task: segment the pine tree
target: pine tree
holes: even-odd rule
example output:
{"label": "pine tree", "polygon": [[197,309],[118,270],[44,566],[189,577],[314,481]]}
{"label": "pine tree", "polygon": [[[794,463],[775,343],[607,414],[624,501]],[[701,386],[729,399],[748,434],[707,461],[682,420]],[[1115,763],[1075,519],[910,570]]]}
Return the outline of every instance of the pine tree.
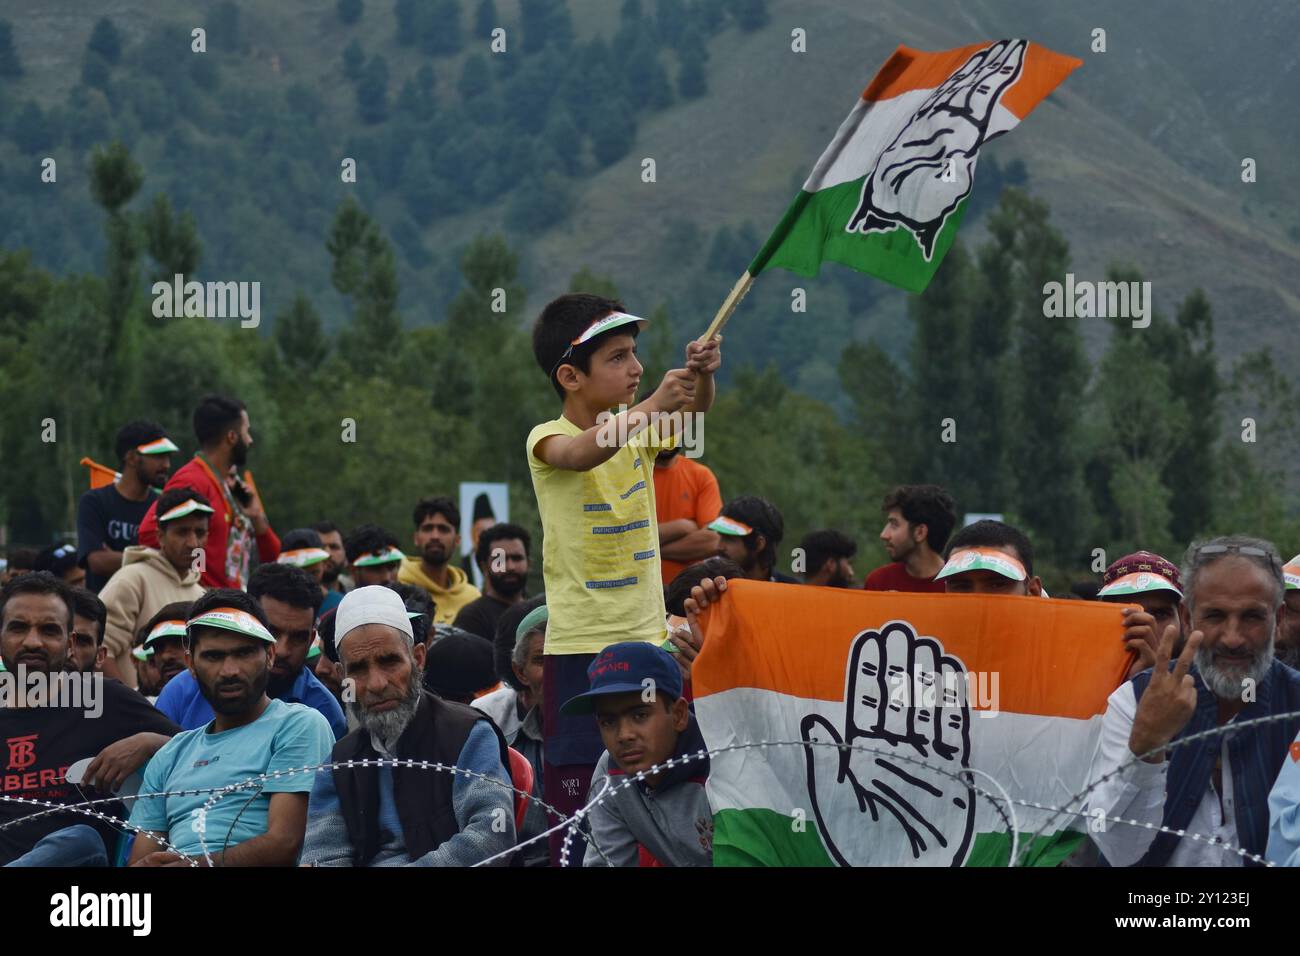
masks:
{"label": "pine tree", "polygon": [[19,77],[24,73],[13,43],[11,22],[4,20],[0,20],[0,77]]}
{"label": "pine tree", "polygon": [[320,316],[308,298],[299,290],[290,306],[275,318],[273,326],[273,337],[283,362],[300,377],[313,374],[328,356],[329,344],[324,334]]}
{"label": "pine tree", "polygon": [[354,200],[350,199],[339,206],[333,222],[327,248],[333,259],[331,278],[337,291],[352,301],[352,322],[339,333],[339,349],[356,371],[371,374],[388,366],[398,351],[403,323],[397,309],[398,288],[395,258],[390,244],[370,217]]}
{"label": "pine tree", "polygon": [[366,65],[357,86],[356,91],[359,115],[367,124],[376,124],[384,121],[388,115],[388,69],[386,60],[380,56],[372,56]]}
{"label": "pine tree", "polygon": [[96,22],[88,42],[88,50],[102,58],[107,64],[114,65],[118,63],[121,55],[121,39],[118,31],[110,18],[103,17]]}
{"label": "pine tree", "polygon": [[1083,560],[1090,550],[1082,535],[1088,524],[1079,438],[1083,400],[1089,372],[1078,327],[1073,321],[1044,317],[1042,288],[1050,281],[1062,281],[1068,269],[1068,243],[1050,224],[1047,205],[1015,189],[1004,190],[997,213],[1009,217],[1015,233],[1015,331],[1018,343],[1013,356],[1014,403],[1017,413],[1011,452],[1016,471],[1015,515],[1037,536],[1035,544],[1045,557],[1066,564]]}
{"label": "pine tree", "polygon": [[201,257],[201,248],[193,216],[188,211],[176,217],[166,195],[159,193],[154,199],[143,216],[141,221],[146,249],[156,264],[152,280],[171,282],[175,275],[190,276],[197,270]]}
{"label": "pine tree", "polygon": [[1164,483],[1171,489],[1172,533],[1177,541],[1187,541],[1214,525],[1215,487],[1204,477],[1218,472],[1218,425],[1221,413],[1222,383],[1217,366],[1211,305],[1202,290],[1197,289],[1184,299],[1176,313],[1176,337],[1164,354],[1169,369],[1172,394],[1185,410],[1186,423],[1162,476]]}

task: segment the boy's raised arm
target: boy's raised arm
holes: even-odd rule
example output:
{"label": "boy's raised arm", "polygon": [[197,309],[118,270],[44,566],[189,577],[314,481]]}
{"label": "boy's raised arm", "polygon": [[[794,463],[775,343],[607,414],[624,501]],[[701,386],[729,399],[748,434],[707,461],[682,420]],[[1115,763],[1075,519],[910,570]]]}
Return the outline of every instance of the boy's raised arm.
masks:
{"label": "boy's raised arm", "polygon": [[551,467],[576,471],[586,471],[596,467],[613,457],[620,448],[651,424],[653,412],[665,413],[688,406],[695,396],[695,375],[687,369],[674,369],[666,373],[663,382],[650,398],[574,436],[550,435],[539,440],[532,450],[536,457]]}

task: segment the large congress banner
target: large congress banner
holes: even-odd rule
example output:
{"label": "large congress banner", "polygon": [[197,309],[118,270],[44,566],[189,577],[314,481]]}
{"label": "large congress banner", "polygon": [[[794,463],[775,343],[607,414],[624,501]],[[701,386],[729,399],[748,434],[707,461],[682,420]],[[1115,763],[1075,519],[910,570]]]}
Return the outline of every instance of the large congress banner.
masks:
{"label": "large congress banner", "polygon": [[693,669],[696,713],[709,750],[768,741],[768,746],[730,749],[713,756],[707,788],[715,816],[714,865],[1006,865],[1010,854],[1009,797],[1022,843],[1022,860],[1053,866],[1085,839],[1083,817],[1060,814],[1032,846],[1025,844],[1053,815],[1032,805],[1063,807],[1084,788],[1108,695],[1121,683],[1128,663],[1117,605],[1019,596],[936,595],[855,591],[732,580],[725,597],[704,616],[705,645]]}

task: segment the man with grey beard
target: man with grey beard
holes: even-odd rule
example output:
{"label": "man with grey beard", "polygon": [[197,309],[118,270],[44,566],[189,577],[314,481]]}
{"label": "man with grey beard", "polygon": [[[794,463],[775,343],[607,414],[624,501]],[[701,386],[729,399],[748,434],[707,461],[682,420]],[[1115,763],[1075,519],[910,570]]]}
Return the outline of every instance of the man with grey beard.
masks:
{"label": "man with grey beard", "polygon": [[[346,594],[336,611],[335,640],[346,689],[351,688],[349,710],[359,726],[336,744],[331,757],[335,769],[318,771],[309,806],[307,831],[301,861],[306,866],[470,866],[509,850],[516,841],[506,742],[492,721],[481,711],[444,700],[422,689],[426,646],[415,641],[410,619],[401,598],[387,587],[365,585]],[[426,761],[430,768],[372,764],[377,760]],[[464,773],[433,769],[433,765],[454,766]]]}
{"label": "man with grey beard", "polygon": [[[1178,866],[1236,866],[1257,864],[1241,855],[1265,853],[1269,824],[1268,794],[1300,726],[1298,717],[1268,721],[1234,732],[1232,726],[1300,711],[1300,674],[1274,659],[1274,646],[1285,616],[1283,565],[1272,543],[1235,534],[1194,544],[1188,549],[1181,572],[1186,597],[1179,611],[1188,639],[1180,655],[1172,659],[1178,627],[1167,626],[1157,649],[1155,666],[1122,685],[1110,696],[1089,778],[1095,783],[1083,812],[1092,838],[1111,865]],[[1178,742],[1202,734],[1207,734],[1181,746]]]}

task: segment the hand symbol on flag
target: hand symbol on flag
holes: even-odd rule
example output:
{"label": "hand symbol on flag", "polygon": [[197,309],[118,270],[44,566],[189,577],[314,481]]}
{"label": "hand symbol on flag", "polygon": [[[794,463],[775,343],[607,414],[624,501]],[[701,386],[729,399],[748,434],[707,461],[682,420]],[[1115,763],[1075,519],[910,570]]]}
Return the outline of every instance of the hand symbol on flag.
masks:
{"label": "hand symbol on flag", "polygon": [[949,217],[971,192],[978,151],[986,141],[1008,129],[998,125],[995,109],[1002,97],[1021,75],[1027,43],[1022,40],[1001,40],[975,53],[929,95],[878,158],[865,182],[858,207],[845,229],[851,233],[889,232],[902,226],[913,233],[928,262],[932,257],[937,239]]}
{"label": "hand symbol on flag", "polygon": [[[965,666],[931,637],[918,637],[911,625],[897,621],[858,636],[850,649],[842,731],[823,715],[810,714],[801,721],[802,740],[865,745],[869,750],[850,750],[821,746],[805,748],[809,793],[822,840],[831,857],[840,865],[962,865],[969,849],[975,819],[975,794],[959,772],[968,765],[970,720]],[[948,773],[938,773],[913,761],[922,761]],[[891,759],[891,754],[904,755],[912,760]]]}

